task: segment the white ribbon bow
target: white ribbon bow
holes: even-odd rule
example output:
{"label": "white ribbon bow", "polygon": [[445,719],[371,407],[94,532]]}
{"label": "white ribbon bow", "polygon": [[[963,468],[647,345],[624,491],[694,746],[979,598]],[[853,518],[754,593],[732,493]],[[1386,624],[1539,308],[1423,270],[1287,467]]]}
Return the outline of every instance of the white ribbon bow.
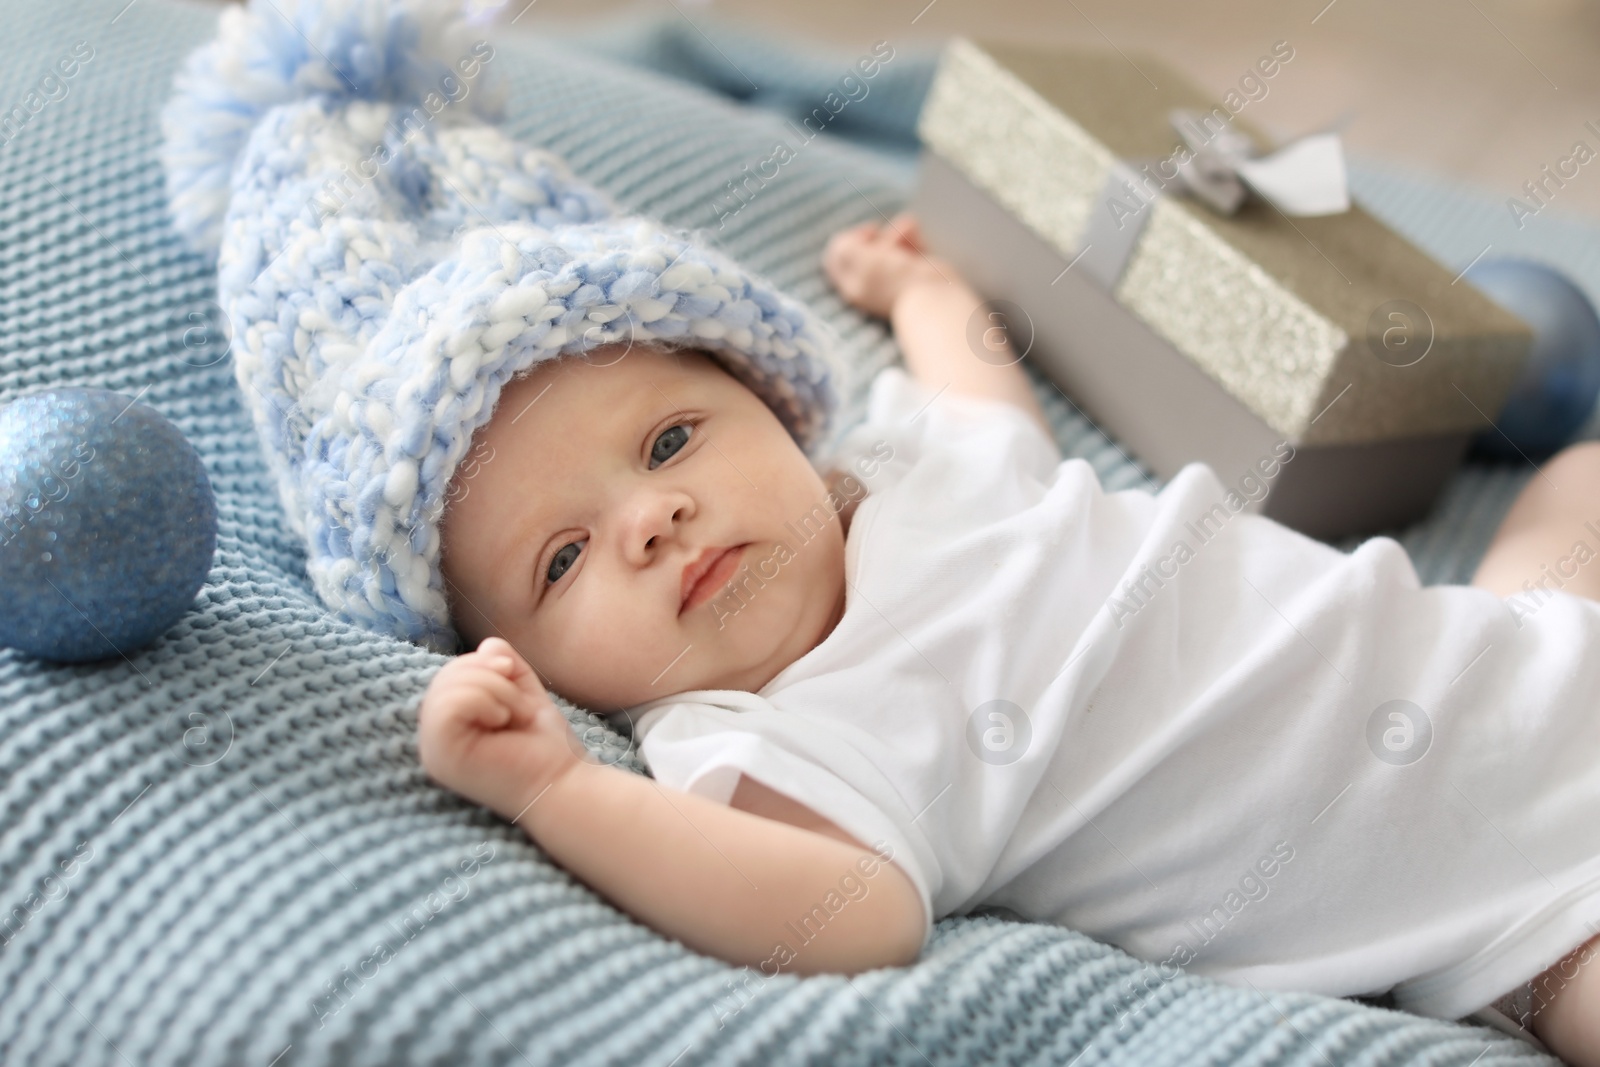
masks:
{"label": "white ribbon bow", "polygon": [[1315,216],[1342,213],[1350,208],[1346,168],[1340,139],[1337,133],[1326,132],[1308,135],[1266,156],[1257,156],[1250,138],[1230,126],[1210,135],[1195,113],[1177,109],[1169,114],[1169,120],[1193,155],[1178,167],[1179,178],[1190,192],[1223,214],[1234,214],[1244,202],[1249,188],[1269,201],[1286,215]]}
{"label": "white ribbon bow", "polygon": [[[1110,291],[1118,284],[1152,212],[1153,204],[1172,183],[1222,214],[1235,214],[1253,190],[1286,215],[1311,216],[1341,213],[1351,208],[1342,146],[1338,134],[1330,132],[1308,135],[1266,156],[1257,156],[1251,139],[1228,125],[1213,133],[1194,112],[1175,110],[1168,117],[1188,149],[1172,156],[1160,176],[1151,175],[1148,162],[1141,173],[1132,161],[1114,162],[1080,239],[1080,251],[1068,268],[1082,260],[1084,272]],[[1167,168],[1176,165],[1176,176],[1166,177]]]}

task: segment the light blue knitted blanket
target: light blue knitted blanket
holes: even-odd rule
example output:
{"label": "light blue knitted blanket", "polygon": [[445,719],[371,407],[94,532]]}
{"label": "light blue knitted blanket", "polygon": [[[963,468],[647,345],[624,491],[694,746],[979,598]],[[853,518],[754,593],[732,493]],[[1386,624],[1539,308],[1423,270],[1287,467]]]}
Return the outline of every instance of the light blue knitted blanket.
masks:
{"label": "light blue knitted blanket", "polygon": [[[315,602],[232,377],[208,268],[183,249],[165,216],[157,116],[180,58],[212,34],[217,9],[161,0],[85,0],[70,7],[0,0],[6,60],[0,78],[0,399],[59,384],[94,385],[139,395],[175,421],[204,456],[221,512],[216,564],[191,613],[155,647],[104,665],[56,667],[0,651],[0,1063],[19,1064],[652,1063],[1479,1064],[1550,1062],[1513,1038],[1324,997],[1257,993],[1187,976],[1164,982],[1155,969],[1069,930],[988,915],[943,921],[918,965],[857,976],[765,979],[694,954],[627,918],[553,865],[517,830],[425,781],[414,754],[414,707],[442,657],[336,623]],[[706,45],[789,96],[730,91],[779,108],[823,92],[855,57],[791,56],[739,33],[645,24],[610,42],[643,66],[682,65],[677,78],[586,58],[570,43],[502,43],[494,64],[512,84],[510,132],[553,149],[627,207],[695,227],[837,323],[857,370],[842,426],[860,414],[869,375],[896,355],[881,326],[864,323],[828,293],[816,260],[828,233],[907,200],[906,162],[820,137],[721,230],[712,208],[729,178],[768,154],[783,120],[681,81]],[[1524,473],[1465,470],[1433,521],[1404,535],[1431,580],[1463,578]],[[1491,206],[1364,172],[1359,191],[1450,263],[1464,263],[1491,239]],[[929,68],[907,49],[893,61],[843,132],[890,137],[908,128]],[[1058,399],[1040,389],[1066,449],[1092,459],[1109,486],[1136,484],[1142,476]],[[1597,242],[1556,234],[1536,246],[1593,286]],[[638,771],[625,741],[574,709],[592,745]]]}

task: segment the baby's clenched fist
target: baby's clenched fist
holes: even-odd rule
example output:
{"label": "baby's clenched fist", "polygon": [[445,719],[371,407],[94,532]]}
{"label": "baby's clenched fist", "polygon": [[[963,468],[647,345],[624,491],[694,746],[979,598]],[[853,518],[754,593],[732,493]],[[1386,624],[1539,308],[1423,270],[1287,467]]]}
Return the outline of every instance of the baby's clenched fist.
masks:
{"label": "baby's clenched fist", "polygon": [[462,654],[440,669],[426,689],[419,713],[418,740],[420,761],[429,776],[449,788],[513,820],[582,758],[583,747],[525,659],[506,640],[490,636],[474,652]]}

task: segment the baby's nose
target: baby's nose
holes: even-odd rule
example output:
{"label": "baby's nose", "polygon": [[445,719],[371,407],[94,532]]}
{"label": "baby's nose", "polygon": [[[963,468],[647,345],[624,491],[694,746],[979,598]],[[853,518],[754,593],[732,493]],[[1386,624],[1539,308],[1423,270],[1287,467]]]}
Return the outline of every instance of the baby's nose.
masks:
{"label": "baby's nose", "polygon": [[631,520],[626,537],[625,548],[639,565],[645,563],[681,530],[681,525],[694,513],[693,502],[687,495],[679,492],[652,492],[634,501]]}

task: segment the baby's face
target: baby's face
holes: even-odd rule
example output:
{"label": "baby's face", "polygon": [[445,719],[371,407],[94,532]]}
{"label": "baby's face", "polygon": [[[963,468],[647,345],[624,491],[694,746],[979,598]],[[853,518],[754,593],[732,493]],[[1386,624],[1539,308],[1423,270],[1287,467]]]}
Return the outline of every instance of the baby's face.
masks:
{"label": "baby's face", "polygon": [[[508,383],[451,483],[442,529],[442,566],[456,626],[470,645],[499,634],[527,658],[548,688],[592,711],[608,712],[700,687],[757,690],[829,634],[844,607],[844,537],[820,476],[774,414],[757,396],[701,351],[609,346],[547,363]],[[715,560],[687,600],[684,582]]]}

